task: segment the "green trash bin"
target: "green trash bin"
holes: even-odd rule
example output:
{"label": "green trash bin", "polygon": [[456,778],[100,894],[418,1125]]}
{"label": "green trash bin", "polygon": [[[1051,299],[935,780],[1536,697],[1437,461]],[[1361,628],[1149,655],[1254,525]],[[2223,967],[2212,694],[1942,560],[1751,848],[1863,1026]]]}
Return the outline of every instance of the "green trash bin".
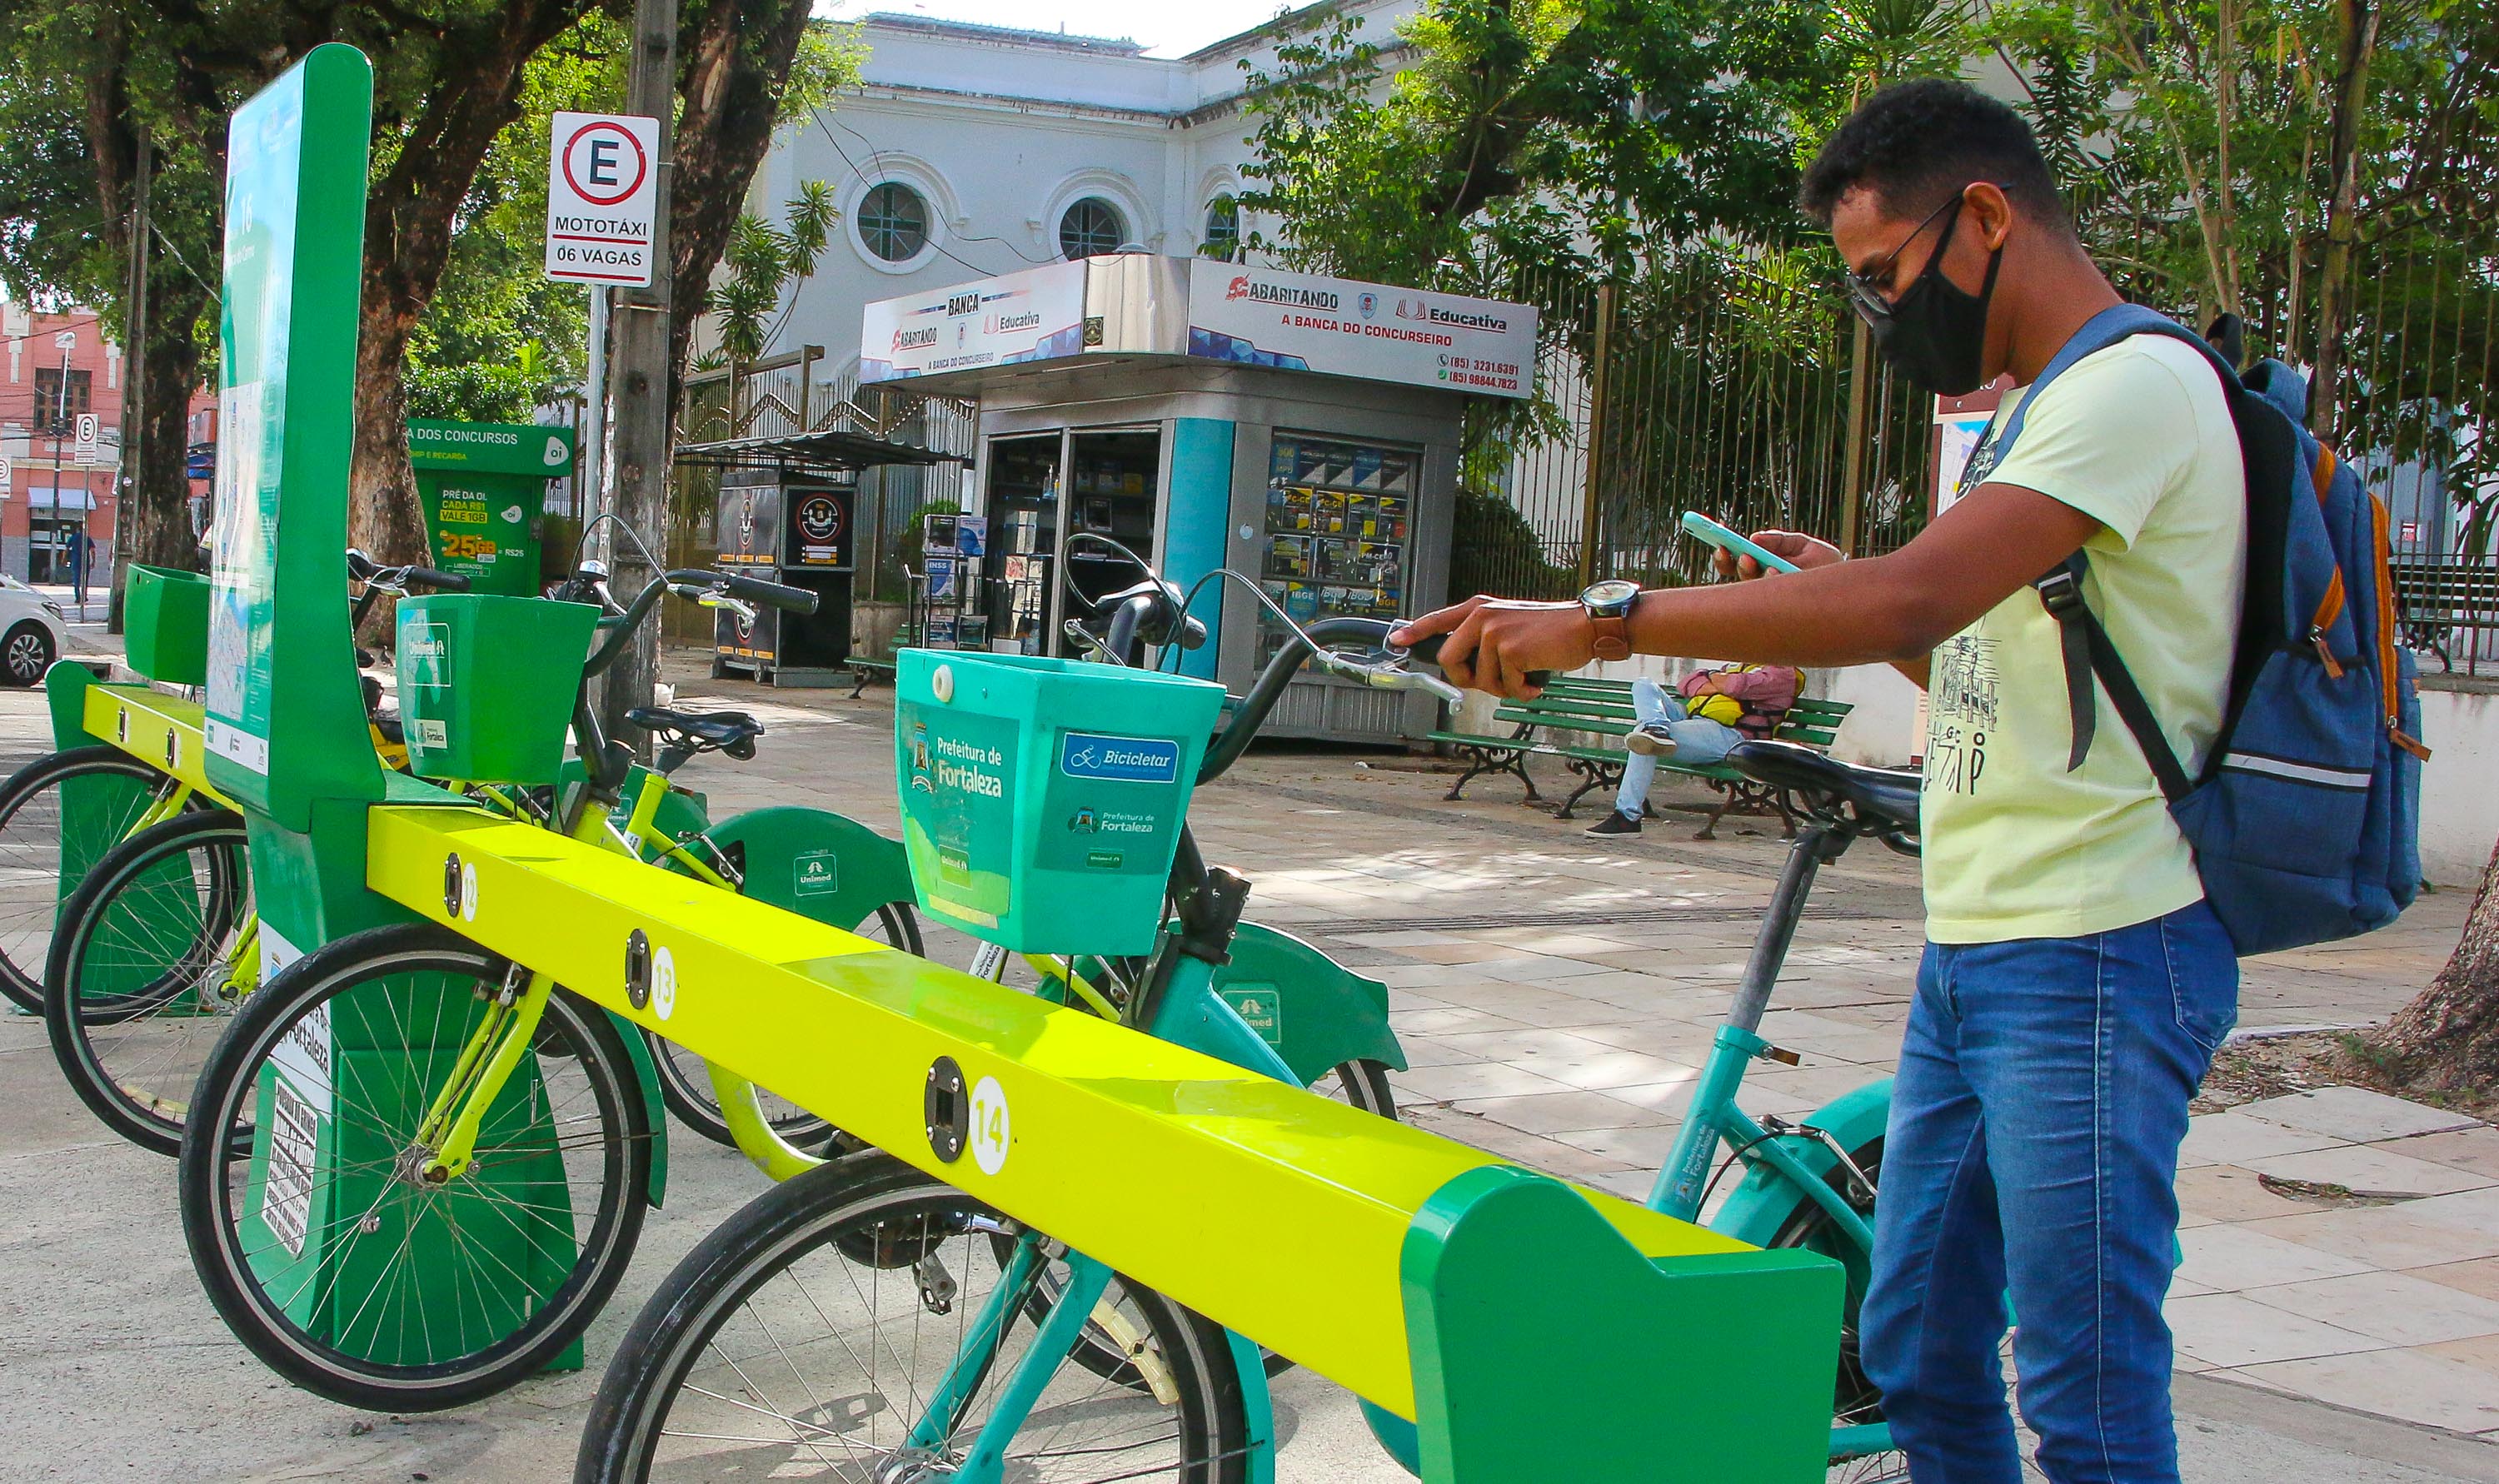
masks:
{"label": "green trash bin", "polygon": [[1165,886],[1199,764],[1225,694],[1215,682],[1152,671],[1037,657],[906,649],[897,654],[896,763],[906,851],[920,906],[942,921],[1013,952],[1135,955],[1151,951],[1158,932]]}
{"label": "green trash bin", "polygon": [[124,612],[127,666],[148,680],[191,688],[205,683],[208,617],[211,585],[207,578],[185,571],[134,564],[127,568]]}
{"label": "green trash bin", "polygon": [[593,605],[493,595],[434,594],[401,599],[398,607],[396,668],[400,708],[412,772],[422,777],[461,782],[536,786],[556,783],[562,767],[573,709],[600,609]]}

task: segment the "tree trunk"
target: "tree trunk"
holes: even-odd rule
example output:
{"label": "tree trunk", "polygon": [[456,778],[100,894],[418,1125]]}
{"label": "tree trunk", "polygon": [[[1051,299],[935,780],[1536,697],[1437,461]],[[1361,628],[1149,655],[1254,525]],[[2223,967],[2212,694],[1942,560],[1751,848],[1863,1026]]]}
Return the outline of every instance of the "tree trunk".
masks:
{"label": "tree trunk", "polygon": [[539,49],[580,20],[586,0],[520,0],[493,14],[474,31],[446,39],[436,86],[426,92],[424,105],[400,133],[389,170],[373,183],[368,198],[350,495],[349,538],[380,564],[433,564],[406,446],[405,368],[407,340],[436,292],[448,258],[458,211],[497,135],[521,114],[519,98],[528,62]]}
{"label": "tree trunk", "polygon": [[358,339],[348,531],[350,543],[383,565],[416,564],[438,566],[431,554],[407,448],[405,370],[407,341],[419,315],[377,295],[373,280],[386,270],[369,251]]}
{"label": "tree trunk", "polygon": [[2455,952],[2428,988],[2394,1017],[2377,1039],[2391,1053],[2404,1081],[2418,1088],[2463,1093],[2479,1101],[2499,1095],[2499,849],[2493,850]]}
{"label": "tree trunk", "polygon": [[203,353],[195,329],[211,303],[208,291],[186,274],[175,270],[161,259],[151,263],[148,282],[149,321],[144,344],[131,355],[136,374],[141,375],[142,457],[117,518],[122,559],[115,568],[115,600],[118,604],[122,575],[130,562],[195,571],[202,566],[197,534],[192,525],[187,466],[190,404],[201,378]]}
{"label": "tree trunk", "polygon": [[2366,101],[2368,76],[2381,13],[2367,0],[2339,0],[2342,32],[2332,115],[2330,171],[2331,180],[2319,282],[2320,304],[2310,423],[2320,437],[2330,443],[2334,440],[2342,330],[2350,309],[2345,300],[2352,286],[2352,268],[2356,223],[2358,132]]}
{"label": "tree trunk", "polygon": [[674,285],[670,325],[668,407],[679,407],[692,332],[706,303],[705,291],[722,257],[777,123],[777,104],[812,11],[810,0],[685,0],[678,36],[680,110],[672,141],[668,240]]}

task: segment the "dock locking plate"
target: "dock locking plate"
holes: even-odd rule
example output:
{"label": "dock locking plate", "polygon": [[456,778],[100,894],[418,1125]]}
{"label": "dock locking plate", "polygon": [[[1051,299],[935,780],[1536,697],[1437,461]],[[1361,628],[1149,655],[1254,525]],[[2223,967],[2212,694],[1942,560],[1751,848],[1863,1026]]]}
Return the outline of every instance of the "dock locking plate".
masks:
{"label": "dock locking plate", "polygon": [[970,1097],[960,1066],[950,1056],[939,1056],[927,1070],[924,1098],[925,1132],[932,1150],[941,1161],[952,1164],[962,1156],[970,1125]]}

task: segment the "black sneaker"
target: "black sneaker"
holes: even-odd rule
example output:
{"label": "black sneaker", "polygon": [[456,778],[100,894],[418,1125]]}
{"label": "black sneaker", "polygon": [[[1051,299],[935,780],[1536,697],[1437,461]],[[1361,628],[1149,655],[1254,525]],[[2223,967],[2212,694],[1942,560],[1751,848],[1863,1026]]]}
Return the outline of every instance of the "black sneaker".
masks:
{"label": "black sneaker", "polygon": [[1592,836],[1609,836],[1636,835],[1641,831],[1641,823],[1638,818],[1616,811],[1610,811],[1604,819],[1586,828],[1583,833]]}
{"label": "black sneaker", "polygon": [[1665,723],[1653,722],[1637,726],[1625,736],[1625,747],[1632,753],[1654,757],[1670,757],[1675,752],[1676,745]]}

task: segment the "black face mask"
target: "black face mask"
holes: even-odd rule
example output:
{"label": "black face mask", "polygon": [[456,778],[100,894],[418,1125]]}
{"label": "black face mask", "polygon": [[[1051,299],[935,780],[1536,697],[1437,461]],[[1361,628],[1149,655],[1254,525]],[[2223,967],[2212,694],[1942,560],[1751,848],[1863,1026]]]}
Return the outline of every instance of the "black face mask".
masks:
{"label": "black face mask", "polygon": [[1942,273],[1942,264],[1961,213],[1957,201],[1933,250],[1916,281],[1879,312],[1866,314],[1876,346],[1903,375],[1928,390],[1945,396],[1962,396],[1983,385],[1982,366],[1988,306],[2001,261],[2001,247],[1993,252],[1981,290],[1973,296],[1951,282]]}

